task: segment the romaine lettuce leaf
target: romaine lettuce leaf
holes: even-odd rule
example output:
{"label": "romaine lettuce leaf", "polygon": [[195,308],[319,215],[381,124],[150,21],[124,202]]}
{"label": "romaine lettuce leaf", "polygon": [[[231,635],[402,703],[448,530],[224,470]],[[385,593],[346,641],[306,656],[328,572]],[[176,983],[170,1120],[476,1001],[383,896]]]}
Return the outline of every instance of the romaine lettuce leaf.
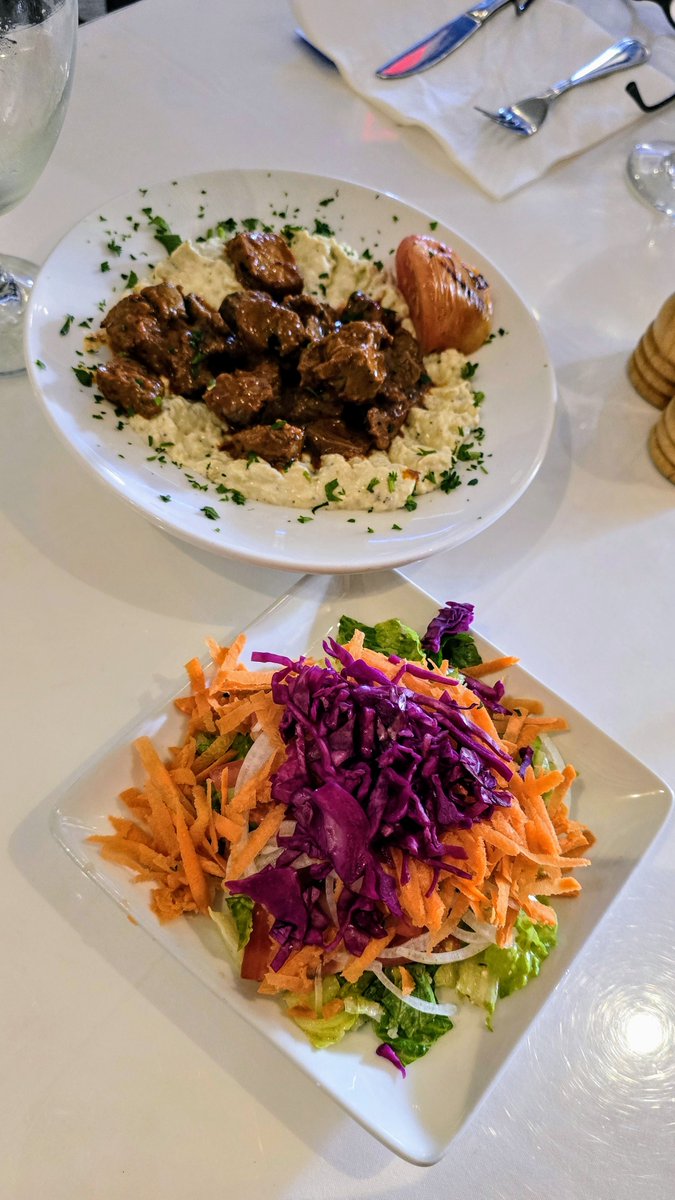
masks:
{"label": "romaine lettuce leaf", "polygon": [[439,967],[436,976],[436,986],[453,987],[471,1002],[486,1009],[488,1027],[492,1030],[492,1019],[497,1001],[524,987],[530,979],[538,975],[543,961],[557,943],[557,928],[534,922],[521,910],[515,925],[514,945],[508,949],[491,945],[474,957],[459,963]]}
{"label": "romaine lettuce leaf", "polygon": [[[447,1016],[424,1013],[412,1008],[390,992],[373,976],[369,974],[367,984],[363,993],[366,998],[378,1002],[384,1011],[380,1020],[373,1022],[378,1037],[393,1048],[405,1066],[426,1054],[439,1038],[453,1028],[453,1022]],[[407,967],[415,981],[414,995],[429,1002],[438,1002],[434,986],[434,971],[421,964],[411,964]],[[395,983],[397,971],[393,968]]]}
{"label": "romaine lettuce leaf", "polygon": [[342,644],[348,644],[356,628],[364,632],[364,646],[368,649],[388,655],[395,655],[406,660],[424,662],[425,658],[419,635],[411,628],[394,618],[380,622],[373,626],[369,626],[344,614],[340,619],[337,640]]}
{"label": "romaine lettuce leaf", "polygon": [[235,895],[226,897],[226,901],[233,919],[236,928],[238,941],[238,949],[242,950],[247,944],[251,935],[253,923],[253,909],[254,903],[252,899],[244,895]]}

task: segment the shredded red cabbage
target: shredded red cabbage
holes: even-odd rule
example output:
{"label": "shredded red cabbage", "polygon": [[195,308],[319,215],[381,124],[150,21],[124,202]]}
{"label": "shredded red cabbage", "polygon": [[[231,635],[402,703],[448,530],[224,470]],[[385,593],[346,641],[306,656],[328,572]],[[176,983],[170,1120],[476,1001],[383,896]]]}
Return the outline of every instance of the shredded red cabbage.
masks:
{"label": "shredded red cabbage", "polygon": [[433,618],[421,640],[421,646],[431,655],[440,654],[442,638],[451,636],[468,631],[473,621],[474,615],[474,605],[448,601],[435,618]]}
{"label": "shredded red cabbage", "polygon": [[433,868],[432,890],[442,870],[470,878],[456,863],[466,858],[465,850],[442,841],[451,828],[465,828],[511,802],[509,792],[496,781],[513,776],[510,760],[496,741],[471,721],[470,711],[453,699],[449,688],[438,698],[422,695],[391,681],[383,672],[354,656],[330,638],[323,647],[332,662],[325,666],[255,653],[254,661],[282,663],[272,680],[272,699],[285,708],[279,729],[287,747],[286,758],[271,780],[272,798],[285,806],[288,819],[295,823],[292,833],[277,836],[282,853],[274,864],[247,878],[228,882],[230,892],[245,894],[264,905],[274,918],[271,934],[281,947],[272,965],[276,971],[292,949],[305,944],[323,944],[328,920],[323,879],[333,870],[343,884],[337,904],[339,928],[328,950],[343,942],[349,953],[360,954],[371,939],[385,935],[384,914],[403,916],[393,876],[394,850],[401,851],[403,883],[408,875],[409,855]]}
{"label": "shredded red cabbage", "polygon": [[407,1071],[400,1058],[391,1045],[387,1043],[381,1043],[376,1050],[376,1054],[386,1059],[394,1065],[401,1073],[404,1079],[406,1077]]}

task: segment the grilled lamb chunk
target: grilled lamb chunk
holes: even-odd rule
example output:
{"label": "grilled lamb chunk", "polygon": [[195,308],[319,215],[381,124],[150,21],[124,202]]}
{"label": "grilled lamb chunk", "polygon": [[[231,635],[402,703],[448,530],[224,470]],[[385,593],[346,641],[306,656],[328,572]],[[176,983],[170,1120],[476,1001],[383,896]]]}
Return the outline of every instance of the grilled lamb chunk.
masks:
{"label": "grilled lamb chunk", "polygon": [[298,315],[276,302],[263,291],[242,291],[225,296],[219,311],[227,326],[238,334],[246,349],[255,354],[265,353],[269,350],[277,350],[282,358],[300,347],[307,341],[304,327]]}
{"label": "grilled lamb chunk", "polygon": [[386,364],[383,350],[392,340],[382,324],[354,321],[303,350],[299,362],[300,382],[308,388],[328,386],[345,402],[357,404],[367,403],[377,395],[386,377]]}
{"label": "grilled lamb chunk", "polygon": [[308,340],[312,342],[319,341],[340,326],[340,322],[337,312],[328,304],[320,301],[308,294],[289,297],[285,302],[286,306],[296,313],[303,322]]}
{"label": "grilled lamb chunk", "polygon": [[278,415],[294,424],[305,426],[312,421],[325,417],[332,418],[339,417],[342,412],[343,405],[335,396],[327,394],[318,394],[298,388],[285,390],[281,396]]}
{"label": "grilled lamb chunk", "polygon": [[233,458],[246,458],[250,453],[264,459],[277,468],[283,468],[299,457],[302,451],[304,439],[304,430],[287,423],[278,427],[263,425],[257,425],[225,437],[220,447]]}
{"label": "grilled lamb chunk", "polygon": [[414,336],[404,329],[398,328],[393,335],[392,343],[385,351],[385,359],[387,370],[387,378],[384,390],[386,395],[388,385],[393,385],[407,393],[416,388],[424,371],[424,365],[419,344]]}
{"label": "grilled lamb chunk", "polygon": [[153,307],[139,294],[132,294],[119,301],[106,315],[102,323],[106,331],[109,344],[114,353],[127,354],[140,360],[152,371],[163,372],[167,365],[167,356],[164,344],[164,329]]}
{"label": "grilled lamb chunk", "polygon": [[199,349],[202,355],[206,355],[223,353],[227,348],[228,338],[231,336],[220,314],[201,297],[193,293],[189,293],[185,298],[185,308],[187,319],[195,341],[199,343]]}
{"label": "grilled lamb chunk", "polygon": [[270,361],[264,361],[251,370],[237,370],[219,375],[213,388],[207,390],[204,397],[207,407],[230,425],[237,427],[250,426],[266,406],[273,404],[279,396],[280,388],[280,377],[278,365]]}
{"label": "grilled lamb chunk", "polygon": [[178,287],[165,283],[144,287],[139,294],[144,301],[149,304],[156,314],[160,321],[166,324],[176,319],[186,319],[186,308],[183,293]]}
{"label": "grilled lamb chunk", "polygon": [[371,448],[368,436],[351,430],[341,418],[328,417],[318,419],[308,424],[305,431],[306,445],[310,452],[314,465],[318,466],[323,455],[334,454],[342,455],[347,459],[361,455],[366,456]]}
{"label": "grilled lamb chunk", "polygon": [[351,294],[342,311],[340,318],[343,324],[359,321],[378,322],[386,327],[388,332],[393,334],[400,325],[399,317],[394,310],[388,309],[362,291],[358,290]]}
{"label": "grilled lamb chunk", "polygon": [[376,449],[386,451],[404,423],[410,409],[412,401],[401,392],[398,399],[371,405],[366,412],[366,427]]}
{"label": "grilled lamb chunk", "polygon": [[270,232],[239,233],[225,245],[225,253],[234,266],[238,278],[244,287],[266,292],[276,299],[281,299],[287,295],[303,292],[303,280],[291,251],[282,237]]}
{"label": "grilled lamb chunk", "polygon": [[162,400],[164,389],[162,382],[142,365],[129,357],[115,357],[108,362],[99,366],[96,375],[96,384],[104,398],[117,408],[149,418],[157,416],[162,409]]}
{"label": "grilled lamb chunk", "polygon": [[155,373],[168,376],[172,389],[181,394],[192,395],[206,387],[213,376],[205,361],[209,355],[229,356],[232,337],[218,313],[199,297],[192,295],[185,297],[179,289],[169,284],[146,287],[139,293],[125,297],[110,310],[103,322],[112,349],[118,353],[126,353],[139,360]]}

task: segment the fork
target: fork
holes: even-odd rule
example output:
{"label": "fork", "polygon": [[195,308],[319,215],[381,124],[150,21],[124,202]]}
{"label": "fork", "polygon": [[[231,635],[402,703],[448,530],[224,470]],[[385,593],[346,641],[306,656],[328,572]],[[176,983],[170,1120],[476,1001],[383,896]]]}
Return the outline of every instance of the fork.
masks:
{"label": "fork", "polygon": [[553,85],[538,95],[526,98],[506,107],[501,107],[494,113],[475,105],[476,110],[503,127],[525,137],[534,135],[545,120],[552,102],[572,88],[621,70],[640,65],[648,60],[651,51],[642,43],[632,38],[624,38],[608,48],[569,77]]}

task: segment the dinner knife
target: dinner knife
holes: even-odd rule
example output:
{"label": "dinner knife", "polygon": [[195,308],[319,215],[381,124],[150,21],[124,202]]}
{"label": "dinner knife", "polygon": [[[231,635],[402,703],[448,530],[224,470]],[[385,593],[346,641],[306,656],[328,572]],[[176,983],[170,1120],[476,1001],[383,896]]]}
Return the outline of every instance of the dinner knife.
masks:
{"label": "dinner knife", "polygon": [[446,58],[478,31],[491,16],[510,3],[515,3],[518,16],[522,14],[534,0],[487,0],[484,4],[478,5],[447,23],[420,41],[411,46],[376,70],[376,74],[379,78],[387,80],[405,78],[427,69]]}

